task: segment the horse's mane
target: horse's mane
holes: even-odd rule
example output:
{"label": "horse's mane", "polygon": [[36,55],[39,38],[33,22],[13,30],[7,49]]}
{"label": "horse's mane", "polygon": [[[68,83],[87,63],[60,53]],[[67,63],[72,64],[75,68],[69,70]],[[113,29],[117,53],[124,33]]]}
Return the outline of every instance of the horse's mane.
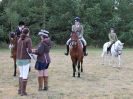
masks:
{"label": "horse's mane", "polygon": [[76,32],[72,31],[71,34],[71,38],[73,34],[76,38],[77,40],[78,38],[78,36]]}

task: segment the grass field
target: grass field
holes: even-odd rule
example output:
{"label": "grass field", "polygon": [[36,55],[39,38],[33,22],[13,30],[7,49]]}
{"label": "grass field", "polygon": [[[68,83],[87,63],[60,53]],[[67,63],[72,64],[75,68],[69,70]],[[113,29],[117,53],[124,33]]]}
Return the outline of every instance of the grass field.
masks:
{"label": "grass field", "polygon": [[81,78],[75,77],[74,79],[72,76],[72,69],[70,56],[68,56],[68,57],[64,55],[64,50],[66,49],[52,49],[50,55],[51,55],[52,63],[50,64],[49,71],[49,91],[45,92],[46,91],[38,92],[37,76],[37,72],[34,68],[34,62],[31,63],[32,69],[30,73],[27,88],[28,95],[27,97],[23,96],[23,97],[18,95],[17,93],[18,85],[18,74],[17,72],[17,77],[13,77],[13,61],[10,57],[10,51],[6,49],[1,49],[0,52],[0,99],[133,99],[133,50],[131,49],[124,49],[122,57],[122,61],[123,61],[121,69],[114,68],[110,66],[101,65],[101,57],[100,57],[102,50],[100,49],[92,49],[88,50],[89,54],[88,56],[84,58],[84,62],[83,65],[84,71],[81,75]]}

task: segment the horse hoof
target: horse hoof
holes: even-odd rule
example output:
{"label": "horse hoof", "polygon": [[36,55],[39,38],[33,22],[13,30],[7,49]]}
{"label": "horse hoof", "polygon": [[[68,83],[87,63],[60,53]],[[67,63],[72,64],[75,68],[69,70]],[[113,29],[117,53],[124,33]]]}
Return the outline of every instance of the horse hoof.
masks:
{"label": "horse hoof", "polygon": [[13,76],[15,77],[17,75],[14,74]]}
{"label": "horse hoof", "polygon": [[80,71],[83,72],[83,70]]}
{"label": "horse hoof", "polygon": [[78,74],[78,78],[80,78],[80,74]]}
{"label": "horse hoof", "polygon": [[75,77],[75,75],[72,76]]}

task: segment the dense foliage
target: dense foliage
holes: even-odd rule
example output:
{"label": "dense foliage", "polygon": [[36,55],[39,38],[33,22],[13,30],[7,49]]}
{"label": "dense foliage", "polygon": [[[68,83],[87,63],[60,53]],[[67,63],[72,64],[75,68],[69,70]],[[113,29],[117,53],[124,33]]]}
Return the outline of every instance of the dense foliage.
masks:
{"label": "dense foliage", "polygon": [[103,45],[104,42],[108,41],[108,37],[109,29],[110,27],[114,27],[119,39],[123,42],[124,42],[126,46],[133,46],[133,0],[3,0],[0,4],[0,42],[4,42],[8,41],[8,33],[11,31],[15,31],[16,26],[17,26],[19,21],[24,21],[31,31],[31,35],[33,39],[33,43],[38,41],[37,36],[36,36],[38,31],[42,28],[44,28],[50,31],[50,35],[53,41],[58,44],[65,44],[66,41],[69,37],[71,30],[71,26],[73,23],[73,18],[76,16],[80,16],[82,24],[83,24],[84,28],[84,36],[89,46],[99,46]]}

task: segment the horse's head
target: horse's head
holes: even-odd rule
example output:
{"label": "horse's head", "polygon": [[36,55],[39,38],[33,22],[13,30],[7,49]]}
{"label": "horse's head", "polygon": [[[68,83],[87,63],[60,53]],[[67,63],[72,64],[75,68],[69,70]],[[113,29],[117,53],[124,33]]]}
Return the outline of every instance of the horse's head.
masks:
{"label": "horse's head", "polygon": [[15,36],[15,32],[10,32],[9,35],[9,37],[13,39],[14,37],[15,39],[16,34]]}
{"label": "horse's head", "polygon": [[77,33],[76,32],[72,32],[71,35],[71,44],[72,46],[76,46],[77,45],[79,40],[78,37]]}
{"label": "horse's head", "polygon": [[17,42],[17,37],[15,33],[16,32],[10,32],[9,35],[10,44],[14,45],[15,46]]}
{"label": "horse's head", "polygon": [[123,47],[124,43],[122,43],[119,39],[117,42],[116,40],[115,46],[117,51],[119,55],[122,54]]}

